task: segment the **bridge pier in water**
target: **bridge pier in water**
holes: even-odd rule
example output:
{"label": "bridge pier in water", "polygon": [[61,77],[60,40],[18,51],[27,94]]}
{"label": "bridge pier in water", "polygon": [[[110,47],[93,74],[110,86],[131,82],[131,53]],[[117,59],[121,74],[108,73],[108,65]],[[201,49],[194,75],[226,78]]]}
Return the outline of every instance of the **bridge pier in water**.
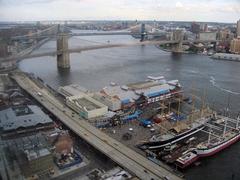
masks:
{"label": "bridge pier in water", "polygon": [[140,42],[143,42],[145,39],[145,35],[146,31],[145,28],[145,24],[143,23],[142,22],[140,31],[141,35]]}
{"label": "bridge pier in water", "polygon": [[177,41],[179,42],[177,43],[172,46],[172,52],[177,53],[178,53],[182,52],[183,38],[183,34],[182,30],[175,30],[173,33],[173,35],[172,40]]}
{"label": "bridge pier in water", "polygon": [[60,33],[58,36],[57,41],[57,66],[58,68],[69,69],[70,67],[70,58],[68,50],[68,34],[64,33]]}

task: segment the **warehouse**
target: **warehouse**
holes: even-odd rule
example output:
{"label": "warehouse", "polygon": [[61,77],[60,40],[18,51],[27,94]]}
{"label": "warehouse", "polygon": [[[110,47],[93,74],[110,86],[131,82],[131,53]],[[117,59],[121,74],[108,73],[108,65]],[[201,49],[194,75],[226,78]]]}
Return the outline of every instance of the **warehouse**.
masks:
{"label": "warehouse", "polygon": [[66,102],[69,107],[75,111],[82,117],[88,119],[97,117],[102,116],[108,112],[108,107],[105,105],[99,102],[87,95],[82,93],[81,95],[68,97],[67,98]]}
{"label": "warehouse", "polygon": [[53,122],[49,117],[49,116],[44,113],[38,106],[32,105],[26,106],[28,105],[25,105],[21,106],[17,106],[0,111],[0,127],[2,132],[5,133],[25,133],[29,131],[33,131],[52,128],[54,127],[54,123]]}
{"label": "warehouse", "polygon": [[109,110],[114,111],[123,110],[123,109],[131,107],[135,105],[137,100],[143,95],[146,99],[146,103],[151,103],[166,99],[171,97],[176,94],[181,93],[181,87],[178,81],[179,80],[166,81],[162,76],[160,77],[154,77],[150,76],[148,81],[141,82],[120,86],[115,84],[111,84],[111,86],[105,87],[100,91],[94,94],[93,98],[101,102],[107,106],[108,106]]}
{"label": "warehouse", "polygon": [[71,85],[60,87],[59,86],[58,92],[63,96],[66,98],[67,97],[81,95],[83,93],[88,93],[88,90],[86,88],[82,87],[77,84],[71,84]]}

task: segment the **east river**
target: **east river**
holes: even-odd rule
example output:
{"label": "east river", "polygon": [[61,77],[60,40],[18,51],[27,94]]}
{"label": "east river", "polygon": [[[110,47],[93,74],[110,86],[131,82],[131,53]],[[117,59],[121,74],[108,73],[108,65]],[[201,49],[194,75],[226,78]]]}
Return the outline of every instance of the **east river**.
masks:
{"label": "east river", "polygon": [[[55,88],[64,85],[75,83],[94,91],[109,85],[111,81],[119,84],[123,84],[140,81],[144,81],[148,75],[158,76],[162,75],[168,80],[178,79],[186,92],[190,92],[195,94],[200,98],[206,94],[206,98],[211,107],[220,111],[228,107],[234,114],[238,113],[240,105],[240,62],[220,61],[214,60],[207,56],[188,54],[175,55],[169,52],[162,51],[154,46],[135,46],[133,47],[113,48],[88,51],[80,53],[71,54],[71,69],[67,71],[58,70],[56,63],[56,57],[43,57],[31,59],[27,59],[20,62],[19,66],[21,70],[33,73],[41,78],[47,83]],[[197,167],[192,167],[185,171],[186,179],[193,180],[225,180],[240,179],[240,142],[239,142],[212,157],[201,160],[201,165]],[[137,40],[127,35],[125,36],[99,36],[71,37],[69,40],[69,47],[76,47],[112,43],[121,43],[136,42]],[[50,41],[35,52],[44,52],[56,49],[56,41]]]}

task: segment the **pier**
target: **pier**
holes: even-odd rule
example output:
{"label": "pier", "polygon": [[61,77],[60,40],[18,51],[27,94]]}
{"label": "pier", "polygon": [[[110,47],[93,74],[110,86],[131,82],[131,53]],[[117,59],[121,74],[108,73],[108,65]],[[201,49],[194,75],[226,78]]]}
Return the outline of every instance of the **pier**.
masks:
{"label": "pier", "polygon": [[67,107],[54,96],[48,89],[43,86],[39,87],[32,79],[25,74],[21,72],[15,72],[12,76],[13,78],[19,85],[22,88],[53,114],[63,123],[67,126],[73,131],[80,137],[111,159],[119,165],[134,175],[141,179],[148,180],[156,180],[169,178],[167,179],[172,180],[181,180],[181,178],[174,174],[174,172],[168,170],[148,160],[148,159],[129,148],[97,129],[91,125],[79,116],[73,113],[73,111]]}

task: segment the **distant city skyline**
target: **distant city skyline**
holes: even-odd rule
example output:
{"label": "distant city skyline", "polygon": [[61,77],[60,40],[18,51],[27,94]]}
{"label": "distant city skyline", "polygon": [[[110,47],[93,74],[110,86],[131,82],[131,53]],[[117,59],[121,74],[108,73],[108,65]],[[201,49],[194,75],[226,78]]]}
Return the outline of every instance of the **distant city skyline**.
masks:
{"label": "distant city skyline", "polygon": [[203,0],[199,1],[187,0],[173,0],[169,1],[163,0],[109,0],[0,0],[0,21],[13,21],[56,20],[136,20],[148,20],[171,21],[191,21],[235,23],[240,19],[240,0]]}

